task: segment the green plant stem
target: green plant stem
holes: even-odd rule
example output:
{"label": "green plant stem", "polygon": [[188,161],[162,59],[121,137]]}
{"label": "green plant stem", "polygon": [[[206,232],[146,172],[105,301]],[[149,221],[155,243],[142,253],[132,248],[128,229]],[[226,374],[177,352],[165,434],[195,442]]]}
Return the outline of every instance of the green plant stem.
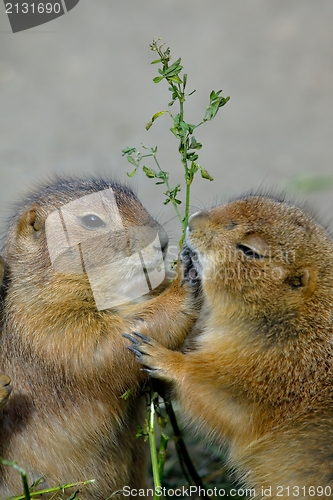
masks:
{"label": "green plant stem", "polygon": [[180,88],[179,91],[181,95],[181,97],[179,101],[180,117],[181,120],[184,121],[184,102],[185,100],[184,93],[180,91]]}
{"label": "green plant stem", "polygon": [[25,495],[24,497],[26,500],[30,500],[31,496],[29,489],[27,478],[27,475],[25,471],[21,470],[21,477],[23,486],[23,490]]}
{"label": "green plant stem", "polygon": [[183,232],[181,242],[181,246],[183,243],[183,242],[185,235],[186,229],[188,225],[189,215],[190,200],[190,196],[191,182],[193,181],[187,181],[186,184],[186,190],[185,209],[185,213],[183,225]]}
{"label": "green plant stem", "polygon": [[[185,93],[187,82],[187,74],[181,74],[183,68],[180,58],[170,65],[171,57],[170,49],[162,50],[163,44],[158,45],[158,40],[153,41],[149,47],[158,53],[159,59],[154,60],[151,64],[162,64],[162,68],[158,68],[158,74],[153,80],[156,84],[163,80],[167,81],[172,96],[168,106],[172,106],[176,101],[179,106],[179,112],[175,115],[164,109],[154,114],[151,119],[146,125],[146,130],[150,129],[154,122],[163,115],[168,113],[174,125],[169,129],[179,142],[178,150],[184,170],[185,186],[185,209],[183,218],[177,206],[184,201],[176,197],[181,189],[180,183],[171,189],[169,182],[169,173],[162,170],[156,156],[157,147],[149,149],[143,146],[150,153],[143,156],[136,148],[128,147],[123,150],[123,155],[127,154],[127,159],[135,168],[128,176],[133,177],[137,171],[142,159],[149,156],[153,156],[158,172],[143,165],[143,170],[148,178],[157,180],[156,185],[165,184],[167,188],[165,204],[172,203],[182,227],[182,234],[179,244],[181,249],[183,245],[189,218],[191,185],[197,172],[200,172],[202,178],[210,181],[214,180],[208,171],[197,162],[198,156],[197,151],[202,148],[202,144],[195,139],[193,131],[204,123],[213,119],[216,115],[220,107],[224,106],[230,97],[224,98],[221,94],[223,90],[211,91],[208,104],[203,118],[197,125],[184,122],[184,105],[186,98],[196,92]],[[150,412],[143,436],[149,435],[150,446],[155,492],[157,487],[161,485],[166,448],[166,443],[161,440],[158,459],[155,438],[154,424],[155,406],[156,398],[151,391]],[[204,487],[202,481],[195,468],[190,458],[180,432],[171,404],[161,395],[165,402],[166,409],[174,431],[175,443],[181,466],[185,476],[189,483],[194,482],[197,486]]]}
{"label": "green plant stem", "polygon": [[55,492],[56,493],[65,489],[67,489],[77,487],[81,487],[85,486],[95,481],[93,481],[93,480],[80,483],[67,484],[62,486],[59,486],[33,492],[28,491],[29,496],[27,496],[26,491],[24,495],[13,497],[9,497],[11,498],[7,500],[25,500],[39,496],[43,495],[43,494]]}
{"label": "green plant stem", "polygon": [[[174,199],[171,199],[171,201],[173,205],[176,212],[178,218],[181,224],[182,225],[183,225],[183,221],[180,213],[178,209],[178,206]],[[158,161],[156,157],[156,153],[157,152],[153,153],[153,156],[155,163],[160,171],[162,172],[162,170]],[[165,183],[169,191],[171,189],[167,178],[166,177]]]}
{"label": "green plant stem", "polygon": [[159,477],[162,478],[163,476],[164,467],[167,454],[167,446],[169,439],[170,438],[162,433],[161,434],[158,456]]}
{"label": "green plant stem", "polygon": [[157,500],[156,492],[156,488],[161,486],[161,483],[159,473],[158,461],[156,448],[155,429],[155,418],[154,395],[154,391],[151,389],[150,402],[149,428],[149,437],[150,449],[152,465],[153,476],[154,486],[154,500]]}
{"label": "green plant stem", "polygon": [[[185,170],[186,194],[185,212],[183,220],[180,216],[178,210],[177,203],[172,200],[182,227],[182,236],[180,242],[180,246],[181,248],[183,243],[185,232],[187,227],[189,216],[190,188],[191,184],[193,180],[193,173],[189,170],[188,165],[187,155],[188,151],[187,145],[188,139],[188,134],[184,134],[186,135],[180,139],[180,145],[179,149],[181,152],[182,162]],[[176,85],[171,81],[167,77],[167,80],[174,93],[178,96],[179,106],[179,119],[180,123],[184,122],[184,113],[185,91],[185,80],[182,82],[183,88],[181,88],[181,84]],[[163,68],[165,71],[168,67],[168,60],[165,60],[163,52],[157,47],[157,51],[160,57],[163,62]]]}
{"label": "green plant stem", "polygon": [[[187,133],[185,137],[181,138],[180,145],[180,149],[182,152],[182,161],[184,168],[185,172],[184,177],[185,177],[186,191],[185,208],[185,212],[184,217],[182,221],[182,234],[180,242],[180,248],[182,247],[185,235],[186,229],[188,224],[189,214],[190,192],[192,180],[190,179],[187,158],[187,144],[188,138]],[[184,110],[185,92],[185,88],[181,92],[179,84],[179,92],[180,96],[179,103],[179,113],[180,121],[183,122],[184,120]]]}
{"label": "green plant stem", "polygon": [[23,487],[24,495],[21,497],[17,497],[21,498],[25,500],[30,500],[31,496],[30,491],[28,484],[27,476],[26,471],[22,468],[15,462],[13,462],[0,458],[0,464],[12,467],[17,471],[18,471],[21,476]]}

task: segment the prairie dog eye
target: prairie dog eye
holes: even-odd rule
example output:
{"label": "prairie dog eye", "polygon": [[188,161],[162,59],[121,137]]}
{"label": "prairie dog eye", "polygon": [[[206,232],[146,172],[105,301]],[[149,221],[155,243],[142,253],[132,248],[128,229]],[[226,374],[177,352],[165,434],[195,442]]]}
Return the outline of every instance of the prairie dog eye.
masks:
{"label": "prairie dog eye", "polygon": [[86,228],[86,229],[93,230],[106,227],[106,223],[98,216],[95,214],[88,214],[84,216],[79,218],[79,220],[82,226]]}

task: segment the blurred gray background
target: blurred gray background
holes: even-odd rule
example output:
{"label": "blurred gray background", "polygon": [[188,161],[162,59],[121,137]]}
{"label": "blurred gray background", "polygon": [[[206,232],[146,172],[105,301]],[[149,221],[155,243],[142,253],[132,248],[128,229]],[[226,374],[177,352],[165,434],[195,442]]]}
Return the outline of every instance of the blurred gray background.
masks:
{"label": "blurred gray background", "polygon": [[[188,76],[188,90],[198,90],[185,104],[185,118],[194,123],[202,120],[211,90],[222,90],[232,98],[214,120],[199,129],[196,138],[204,144],[198,161],[216,178],[212,183],[198,178],[194,183],[192,202],[193,210],[225,201],[230,197],[249,189],[291,189],[295,178],[306,175],[320,177],[333,176],[333,0],[81,0],[73,10],[54,21],[24,32],[12,34],[3,3],[0,7],[0,221],[3,228],[6,218],[23,193],[45,180],[53,173],[82,175],[97,172],[131,184],[146,207],[174,234],[177,226],[172,209],[163,205],[163,190],[142,174],[130,181],[125,174],[133,168],[120,153],[125,146],[158,146],[162,168],[169,171],[171,185],[182,182],[182,172],[175,138],[169,131],[171,124],[167,116],[160,117],[148,133],[144,126],[154,113],[165,108],[170,99],[166,83],[153,84],[158,68],[149,64],[157,56],[148,49],[153,36],[160,37],[171,49],[174,60],[180,57]],[[333,191],[327,180],[323,189],[304,194],[290,192],[292,198],[305,199],[331,224],[333,219]]]}

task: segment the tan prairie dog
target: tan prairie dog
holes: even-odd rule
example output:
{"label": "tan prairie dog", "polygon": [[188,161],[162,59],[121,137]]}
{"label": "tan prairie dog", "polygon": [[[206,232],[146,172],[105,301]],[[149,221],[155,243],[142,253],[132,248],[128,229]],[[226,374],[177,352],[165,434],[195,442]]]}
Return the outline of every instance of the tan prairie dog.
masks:
{"label": "tan prairie dog", "polygon": [[219,442],[229,444],[230,465],[238,471],[245,484],[257,498],[333,498],[333,242],[324,229],[301,210],[284,201],[267,196],[252,195],[234,200],[223,206],[197,213],[190,219],[182,259],[187,260],[188,276],[198,275],[202,285],[203,305],[198,324],[199,332],[193,348],[183,352],[172,352],[153,340],[136,336],[133,346],[139,361],[147,367],[152,376],[172,383],[173,394],[185,418]]}
{"label": "tan prairie dog", "polygon": [[[8,375],[1,378],[5,401],[9,391],[9,375],[13,389],[0,420],[0,456],[9,460],[15,460],[27,471],[30,482],[45,476],[43,487],[94,479],[94,484],[80,491],[80,499],[104,500],[125,486],[140,489],[146,486],[145,446],[142,439],[135,438],[138,426],[143,425],[145,417],[145,399],[140,388],[145,379],[122,335],[134,328],[155,338],[170,349],[180,347],[195,318],[194,306],[195,300],[191,286],[177,278],[167,292],[154,296],[154,292],[134,298],[125,304],[123,295],[118,306],[114,300],[138,284],[143,275],[158,267],[156,263],[161,254],[165,254],[168,240],[165,231],[148,213],[131,190],[117,183],[91,178],[86,180],[60,179],[37,190],[20,206],[11,221],[2,254],[6,263],[0,358],[0,372]],[[1,467],[0,499],[21,493],[21,480],[16,470]],[[97,307],[92,284],[110,290],[110,307]],[[94,272],[100,263],[106,266],[101,274]],[[120,397],[130,388],[131,392],[127,400]],[[151,243],[159,235],[160,246]],[[143,254],[144,266],[137,256]]]}

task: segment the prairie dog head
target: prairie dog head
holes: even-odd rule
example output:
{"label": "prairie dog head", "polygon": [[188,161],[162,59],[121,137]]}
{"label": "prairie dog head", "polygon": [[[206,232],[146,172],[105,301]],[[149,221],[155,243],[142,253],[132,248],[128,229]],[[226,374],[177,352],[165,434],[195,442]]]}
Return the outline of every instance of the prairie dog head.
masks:
{"label": "prairie dog head", "polygon": [[151,272],[150,289],[155,288],[153,280],[158,281],[162,275],[160,268],[167,249],[168,239],[166,232],[148,213],[130,189],[114,182],[97,179],[76,180],[70,179],[63,179],[42,187],[28,198],[20,208],[12,222],[4,252],[10,275],[13,283],[18,283],[23,289],[26,284],[32,297],[35,291],[41,296],[40,288],[48,288],[50,295],[42,294],[53,300],[62,302],[75,296],[90,301],[92,289],[98,309],[103,309],[135,299],[150,291],[146,278]]}
{"label": "prairie dog head", "polygon": [[249,196],[231,202],[225,205],[194,214],[189,221],[184,252],[190,253],[192,263],[202,283],[203,293],[208,305],[234,316],[251,319],[260,324],[270,325],[299,317],[305,308],[311,309],[311,304],[320,302],[324,311],[326,304],[329,311],[333,287],[333,243],[322,227],[301,210],[287,203],[265,196]]}

